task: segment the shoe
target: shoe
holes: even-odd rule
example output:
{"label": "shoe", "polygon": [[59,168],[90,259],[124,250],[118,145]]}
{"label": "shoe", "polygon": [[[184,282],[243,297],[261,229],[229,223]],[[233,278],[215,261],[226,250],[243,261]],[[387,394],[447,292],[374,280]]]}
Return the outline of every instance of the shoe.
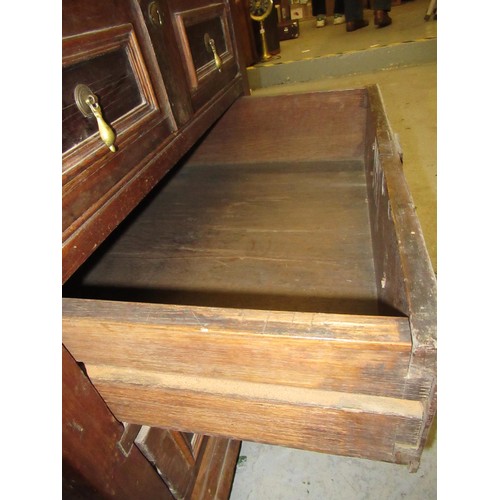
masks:
{"label": "shoe", "polygon": [[346,30],[347,32],[351,32],[365,27],[368,26],[369,22],[367,20],[361,19],[360,20],[356,20],[350,21],[346,23]]}
{"label": "shoe", "polygon": [[336,25],[342,24],[346,22],[346,20],[345,15],[336,13],[333,17],[333,24]]}
{"label": "shoe", "polygon": [[392,19],[391,19],[386,11],[382,10],[375,10],[374,13],[374,24],[380,28],[386,27],[392,23]]}
{"label": "shoe", "polygon": [[319,28],[324,27],[326,23],[326,17],[323,15],[318,15],[316,21],[316,27]]}

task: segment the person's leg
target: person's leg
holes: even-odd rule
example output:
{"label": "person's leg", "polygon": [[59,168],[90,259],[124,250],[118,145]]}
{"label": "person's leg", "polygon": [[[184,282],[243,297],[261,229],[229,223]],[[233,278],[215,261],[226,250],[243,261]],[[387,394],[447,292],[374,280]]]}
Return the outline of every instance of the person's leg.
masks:
{"label": "person's leg", "polygon": [[312,4],[313,14],[316,18],[316,27],[324,27],[326,23],[326,0],[313,0]]}
{"label": "person's leg", "polygon": [[335,0],[334,4],[333,23],[335,25],[341,24],[345,23],[346,19],[345,14],[345,9],[344,0]]}
{"label": "person's leg", "polygon": [[363,20],[363,5],[362,0],[345,0],[345,7],[346,27],[346,31],[350,32],[364,27],[368,25],[368,21]]}
{"label": "person's leg", "polygon": [[326,0],[313,0],[312,2],[312,6],[313,16],[324,15],[326,15]]}
{"label": "person's leg", "polygon": [[391,0],[372,0],[372,8],[374,11],[374,22],[377,27],[382,28],[391,24],[392,20],[388,14],[391,9]]}
{"label": "person's leg", "polygon": [[347,22],[352,21],[359,20],[363,19],[363,5],[361,0],[345,0],[345,14]]}
{"label": "person's leg", "polygon": [[345,9],[344,0],[335,0],[334,5],[334,14],[343,14],[345,13]]}
{"label": "person's leg", "polygon": [[389,12],[391,9],[391,0],[372,0],[371,6],[372,5],[372,10],[383,10]]}

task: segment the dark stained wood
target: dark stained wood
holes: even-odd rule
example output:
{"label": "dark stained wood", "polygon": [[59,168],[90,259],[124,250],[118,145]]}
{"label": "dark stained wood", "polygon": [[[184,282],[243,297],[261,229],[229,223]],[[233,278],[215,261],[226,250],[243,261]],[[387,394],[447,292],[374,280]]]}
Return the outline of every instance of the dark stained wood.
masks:
{"label": "dark stained wood", "polygon": [[[197,107],[198,111],[192,120],[187,119],[194,113],[189,103],[191,98],[180,63],[180,52],[173,42],[172,27],[154,38],[161,57],[156,59],[142,12],[135,3],[119,2],[101,9],[97,1],[85,2],[85,9],[76,1],[68,1],[63,4],[63,65],[80,64],[121,47],[126,48],[143,101],[133,114],[128,113],[110,123],[117,134],[117,153],[111,153],[96,134],[67,151],[63,158],[63,282],[71,275],[125,217],[130,211],[243,91],[243,81],[239,72],[232,72],[233,79],[224,80],[224,85],[208,85],[204,102]],[[176,76],[163,77],[171,69]],[[167,57],[169,63],[167,68],[162,64]],[[233,63],[236,67],[237,56],[233,56]],[[176,51],[175,57],[170,57],[172,51]]]}
{"label": "dark stained wood", "polygon": [[106,498],[113,497],[127,499],[147,498],[164,499],[173,499],[172,495],[148,462],[135,446],[127,457],[121,452],[117,444],[122,435],[123,428],[106,406],[98,393],[78,366],[67,350],[63,346],[62,355],[63,392],[62,431],[63,446],[62,450],[64,481],[64,491],[76,498]]}
{"label": "dark stained wood", "polygon": [[[169,0],[168,5],[177,43],[181,51],[186,74],[188,79],[193,106],[196,111],[206,104],[214,95],[233,81],[242,70],[238,65],[237,52],[232,39],[229,18],[229,2],[223,1],[208,3],[204,0],[192,0],[188,4],[182,0]],[[213,54],[205,46],[205,35],[214,40],[217,53],[220,58],[222,65],[219,72],[215,64]]]}
{"label": "dark stained wood", "polygon": [[[152,25],[147,14],[148,2],[131,1],[63,0],[63,155],[62,173],[63,213],[63,284],[155,185],[179,160],[246,88],[247,83],[239,70],[238,54],[232,55],[233,73],[226,72],[224,85],[208,85],[202,102],[194,110],[180,50],[176,43],[173,26],[169,23],[168,8],[164,0],[158,0],[164,22],[159,29]],[[86,375],[63,346],[63,498],[174,498],[167,485],[182,479],[182,471],[169,482],[163,482],[159,473],[164,477],[163,463],[151,464],[133,443],[143,424],[133,423],[121,424],[110,411]],[[197,498],[210,498],[213,485],[227,498],[237,459],[237,440],[230,448],[228,441],[172,431],[177,447],[163,450],[161,436],[164,430],[152,429],[147,447],[160,453],[172,452],[168,459],[178,467],[187,459],[192,471],[185,494],[208,475],[221,478]],[[99,138],[94,118],[84,119],[74,104],[73,93],[76,83],[85,83],[96,93],[105,119],[115,131],[117,152],[112,154]],[[223,453],[222,460],[202,464],[207,441]],[[197,474],[202,465],[204,472]]]}
{"label": "dark stained wood", "polygon": [[[84,173],[93,172],[109,162],[108,170],[125,167],[119,163],[116,167],[112,162],[121,156],[112,155],[97,134],[89,136],[82,132],[82,122],[96,121],[93,117],[83,118],[74,103],[74,88],[79,82],[88,85],[98,98],[102,113],[114,130],[116,135],[115,147],[123,149],[137,136],[139,126],[148,129],[162,124],[165,118],[161,116],[161,112],[132,24],[128,23],[121,25],[106,27],[99,30],[70,36],[63,39],[63,119],[63,126],[70,129],[71,148],[63,153],[63,195],[68,184],[78,181],[78,176]],[[163,123],[166,128],[163,132],[169,135],[175,128],[167,106],[167,123]],[[70,116],[65,115],[65,110],[69,110]],[[122,102],[122,98],[131,102]]]}
{"label": "dark stained wood", "polygon": [[154,49],[155,60],[168,93],[166,97],[171,106],[172,110],[177,126],[180,127],[188,122],[193,114],[193,110],[188,90],[188,83],[183,70],[183,64],[181,55],[176,46],[174,30],[171,24],[165,21],[168,19],[168,9],[166,0],[156,0],[156,5],[159,10],[162,21],[161,25],[153,23],[149,15],[149,7],[152,2],[149,0],[140,0],[135,3],[136,8],[140,10],[142,16]]}
{"label": "dark stained wood", "polygon": [[241,59],[244,63],[246,67],[252,66],[258,62],[258,55],[252,25],[251,19],[249,15],[249,0],[235,0],[230,2],[233,8],[233,24],[236,34],[235,38],[241,49]]}
{"label": "dark stained wood", "polygon": [[207,166],[220,164],[261,163],[278,163],[326,162],[364,159],[366,124],[368,101],[366,91],[362,89],[347,91],[334,91],[259,97],[246,96],[238,100],[209,133],[204,141],[191,157],[191,162]]}
{"label": "dark stained wood", "polygon": [[62,97],[63,101],[62,114],[62,124],[63,138],[62,151],[65,152],[85,139],[96,133],[98,129],[96,120],[93,116],[88,118],[83,115],[78,108],[74,98],[74,88],[81,83],[85,83],[98,97],[100,106],[106,113],[104,117],[108,123],[116,122],[121,116],[133,110],[142,104],[142,95],[138,88],[133,71],[128,59],[125,45],[115,50],[111,50],[105,54],[70,65],[63,69]]}

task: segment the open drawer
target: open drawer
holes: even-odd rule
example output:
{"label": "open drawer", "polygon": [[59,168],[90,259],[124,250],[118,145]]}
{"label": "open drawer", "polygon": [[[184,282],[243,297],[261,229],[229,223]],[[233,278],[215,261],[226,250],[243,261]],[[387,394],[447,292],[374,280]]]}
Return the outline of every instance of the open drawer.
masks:
{"label": "open drawer", "polygon": [[377,86],[363,89],[238,99],[204,138],[64,286],[63,315],[63,342],[76,360],[85,364],[87,374],[117,419],[126,422],[407,464],[416,469],[436,407],[436,282]]}

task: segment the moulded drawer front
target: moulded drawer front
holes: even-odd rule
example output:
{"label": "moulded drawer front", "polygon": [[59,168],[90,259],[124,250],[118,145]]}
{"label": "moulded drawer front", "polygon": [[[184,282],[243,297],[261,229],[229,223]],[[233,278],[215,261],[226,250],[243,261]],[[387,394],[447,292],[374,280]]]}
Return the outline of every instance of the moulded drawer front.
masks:
{"label": "moulded drawer front", "polygon": [[198,109],[224,87],[230,83],[237,75],[237,68],[233,45],[230,32],[227,8],[223,2],[204,6],[197,2],[200,6],[186,10],[182,2],[172,2],[174,12],[176,36],[181,50],[192,98],[194,108]]}
{"label": "moulded drawer front", "polygon": [[[122,190],[130,178],[143,168],[147,159],[147,154],[166,141],[171,140],[177,127],[168,100],[163,98],[153,75],[154,71],[140,27],[141,19],[128,3],[124,3],[108,12],[100,12],[97,2],[89,1],[86,5],[87,16],[83,17],[66,6],[63,12],[62,69],[62,220],[65,277],[70,274],[106,236],[103,226],[110,232],[119,223],[123,214],[114,211],[96,230],[80,231],[90,228],[105,205]],[[87,95],[92,95],[95,114],[86,102]],[[72,241],[78,233],[86,233],[85,241]],[[83,87],[87,88],[83,94],[78,91]],[[111,143],[106,140],[112,135]]]}
{"label": "moulded drawer front", "polygon": [[89,377],[117,418],[128,422],[256,441],[319,451],[393,461],[400,461],[394,454],[396,443],[414,447],[422,424],[423,410],[421,402],[401,397],[411,350],[409,327],[407,318],[378,318],[365,316],[263,311],[74,299],[63,299],[63,341],[78,361],[84,362]]}
{"label": "moulded drawer front", "polygon": [[[67,184],[90,165],[94,165],[96,161],[107,162],[114,160],[118,155],[112,155],[98,133],[98,121],[92,113],[85,114],[78,108],[75,90],[78,85],[85,85],[96,97],[103,119],[115,132],[115,146],[117,150],[123,149],[137,134],[137,128],[152,126],[162,118],[156,96],[132,24],[125,24],[109,27],[97,32],[87,32],[63,39],[62,102],[62,124],[63,184]],[[174,127],[169,125],[170,134]]]}

